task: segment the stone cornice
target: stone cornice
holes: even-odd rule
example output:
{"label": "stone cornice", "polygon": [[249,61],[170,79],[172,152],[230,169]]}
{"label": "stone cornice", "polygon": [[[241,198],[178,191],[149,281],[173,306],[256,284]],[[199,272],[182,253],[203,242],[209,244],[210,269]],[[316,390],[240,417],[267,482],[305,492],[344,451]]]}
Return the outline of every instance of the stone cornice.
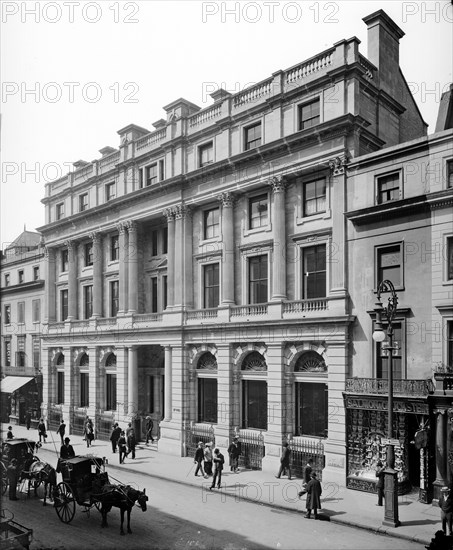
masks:
{"label": "stone cornice", "polygon": [[40,280],[27,282],[15,285],[12,285],[8,287],[1,287],[1,294],[6,295],[18,293],[23,292],[34,291],[44,287],[46,282],[42,279],[38,279]]}

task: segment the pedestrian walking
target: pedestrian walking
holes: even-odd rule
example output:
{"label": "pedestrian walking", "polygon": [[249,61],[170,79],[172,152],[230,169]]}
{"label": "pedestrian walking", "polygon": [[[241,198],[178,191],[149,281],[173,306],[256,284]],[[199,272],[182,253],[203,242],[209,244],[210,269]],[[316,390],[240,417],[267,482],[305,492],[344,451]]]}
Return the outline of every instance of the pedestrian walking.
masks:
{"label": "pedestrian walking", "polygon": [[130,454],[132,454],[132,459],[135,459],[136,445],[137,441],[136,440],[135,432],[133,428],[131,428],[127,436],[127,445],[128,451],[127,449],[126,457]]}
{"label": "pedestrian walking", "polygon": [[385,469],[383,465],[382,461],[379,460],[377,463],[377,469],[375,474],[378,479],[376,485],[378,497],[378,502],[375,506],[383,506],[384,490],[384,478],[385,472],[384,474]]}
{"label": "pedestrian walking", "polygon": [[46,431],[46,427],[43,418],[41,418],[40,421],[37,426],[39,438],[39,443],[43,443],[42,442],[46,443],[47,434]]}
{"label": "pedestrian walking", "polygon": [[239,470],[238,465],[239,457],[241,453],[241,446],[239,441],[239,437],[235,436],[232,442],[229,446],[227,451],[229,455],[230,463],[230,471],[235,472],[233,473],[238,473]]}
{"label": "pedestrian walking", "polygon": [[17,491],[18,475],[18,462],[16,458],[13,458],[9,463],[7,470],[7,474],[9,489],[9,500],[18,500],[16,492]]}
{"label": "pedestrian walking", "polygon": [[212,483],[210,490],[214,489],[217,481],[217,488],[220,489],[221,484],[222,470],[223,472],[224,456],[220,452],[220,451],[217,447],[214,451],[213,464],[214,462],[214,473]]}
{"label": "pedestrian walking", "polygon": [[281,475],[288,471],[288,479],[291,480],[291,471],[290,464],[291,450],[287,441],[283,443],[281,458],[280,459],[280,467],[276,478],[280,479]]}
{"label": "pedestrian walking", "polygon": [[25,418],[25,419],[27,430],[29,430],[31,426],[31,415],[30,411],[27,411]]}
{"label": "pedestrian walking", "polygon": [[70,443],[70,439],[71,438],[67,437],[64,439],[64,443],[61,447],[60,452],[60,458],[63,459],[67,459],[74,458],[75,456],[75,452],[73,447]]}
{"label": "pedestrian walking", "polygon": [[317,511],[321,508],[321,502],[320,498],[322,493],[322,489],[321,484],[317,478],[317,474],[313,471],[311,474],[311,479],[307,485],[306,490],[307,493],[306,502],[307,513],[304,517],[308,519],[311,517],[311,511],[314,510],[314,520],[318,519],[318,515]]}
{"label": "pedestrian walking", "polygon": [[212,442],[210,442],[205,444],[204,455],[204,466],[205,474],[208,476],[212,476],[213,459],[212,450]]}
{"label": "pedestrian walking", "polygon": [[112,447],[112,453],[116,453],[117,446],[119,438],[121,434],[121,429],[118,425],[118,423],[114,423],[110,437],[110,439]]}
{"label": "pedestrian walking", "polygon": [[118,443],[119,457],[119,463],[121,464],[123,463],[127,453],[127,446],[125,434],[124,430],[121,430],[119,439],[118,440],[117,445]]}
{"label": "pedestrian walking", "polygon": [[64,438],[66,426],[63,419],[62,419],[56,433],[60,435],[61,441],[61,445],[64,445]]}
{"label": "pedestrian walking", "polygon": [[154,424],[152,419],[149,415],[146,418],[146,427],[145,425],[146,433],[146,445],[148,445],[150,439],[152,443],[154,443],[154,439],[152,433]]}
{"label": "pedestrian walking", "polygon": [[15,438],[14,437],[12,430],[12,426],[8,426],[7,435],[8,436],[6,436],[8,440],[11,439]]}
{"label": "pedestrian walking", "polygon": [[91,445],[94,438],[94,433],[93,424],[90,418],[87,415],[84,427],[84,433],[83,431],[85,442],[86,440],[87,447],[88,449]]}
{"label": "pedestrian walking", "polygon": [[195,453],[194,460],[194,464],[198,464],[197,465],[194,476],[198,477],[198,473],[200,470],[203,477],[208,477],[205,473],[203,469],[204,453],[204,444],[203,442],[199,442]]}
{"label": "pedestrian walking", "polygon": [[126,439],[127,439],[131,430],[133,430],[132,425],[131,423],[128,423],[128,427],[126,429],[125,436],[126,434]]}
{"label": "pedestrian walking", "polygon": [[451,492],[449,488],[446,486],[441,488],[441,495],[438,504],[441,510],[441,514],[442,528],[443,532],[447,535],[446,528],[448,524],[448,535],[451,536],[452,535],[453,515],[453,504]]}

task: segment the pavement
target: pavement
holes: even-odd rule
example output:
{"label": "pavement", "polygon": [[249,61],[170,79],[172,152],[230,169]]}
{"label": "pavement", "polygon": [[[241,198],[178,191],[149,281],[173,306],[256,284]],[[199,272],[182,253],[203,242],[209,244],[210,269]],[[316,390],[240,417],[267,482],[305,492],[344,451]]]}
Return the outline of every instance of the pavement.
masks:
{"label": "pavement", "polygon": [[[348,489],[333,483],[323,483],[322,506],[322,519],[395,537],[401,538],[425,545],[429,544],[435,532],[441,528],[440,511],[439,507],[418,502],[418,492],[399,496],[399,517],[401,524],[398,528],[383,526],[384,507],[376,507],[377,495]],[[136,459],[126,458],[124,464],[119,465],[119,455],[113,453],[109,441],[95,440],[88,450],[82,436],[69,435],[76,455],[91,455],[108,458],[107,470],[112,478],[119,477],[124,483],[128,480],[121,472],[131,472],[200,488],[202,490],[208,490],[212,480],[194,476],[195,465],[191,457],[178,457],[157,452],[157,443],[147,445],[143,442],[139,443],[136,450]],[[222,499],[231,498],[250,501],[255,503],[298,513],[305,513],[305,497],[299,499],[297,494],[301,489],[301,480],[293,478],[291,481],[284,477],[277,479],[265,472],[253,470],[242,470],[237,474],[229,471],[227,458],[220,490],[214,490],[220,494]],[[55,467],[61,444],[59,436],[49,431],[47,441],[38,451],[39,458]],[[26,438],[38,441],[37,430],[33,429],[27,430],[25,426],[13,426],[14,438]],[[1,424],[1,440],[6,438],[7,424]]]}

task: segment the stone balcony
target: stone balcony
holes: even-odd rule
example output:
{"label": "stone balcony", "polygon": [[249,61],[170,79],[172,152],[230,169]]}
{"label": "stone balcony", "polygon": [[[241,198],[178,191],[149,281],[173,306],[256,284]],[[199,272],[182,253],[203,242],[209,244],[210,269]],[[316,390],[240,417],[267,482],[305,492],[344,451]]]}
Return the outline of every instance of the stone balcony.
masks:
{"label": "stone balcony", "polygon": [[94,318],[83,320],[68,320],[64,322],[52,322],[47,325],[47,332],[43,333],[46,338],[52,338],[57,342],[59,336],[66,337],[71,334],[79,338],[85,335],[88,341],[93,341],[100,337],[102,333],[113,335],[124,340],[125,335],[152,329],[161,330],[166,328],[184,325],[188,326],[223,325],[253,321],[254,323],[287,320],[310,320],[333,318],[345,315],[345,299],[336,297],[310,300],[277,302],[272,302],[261,304],[220,306],[216,308],[210,308],[184,311],[179,308],[172,308],[159,313],[129,314],[106,318]]}

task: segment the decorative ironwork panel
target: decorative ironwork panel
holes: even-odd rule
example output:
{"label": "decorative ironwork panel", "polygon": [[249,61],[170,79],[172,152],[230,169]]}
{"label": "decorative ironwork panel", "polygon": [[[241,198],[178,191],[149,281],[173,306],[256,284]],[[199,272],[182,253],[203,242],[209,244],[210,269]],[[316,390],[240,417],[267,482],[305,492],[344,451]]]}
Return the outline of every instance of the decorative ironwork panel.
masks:
{"label": "decorative ironwork panel", "polygon": [[214,451],[215,443],[214,427],[212,425],[200,424],[191,424],[186,430],[186,456],[190,456],[193,457],[200,441],[204,443],[212,443],[211,450]]}
{"label": "decorative ironwork panel", "polygon": [[115,421],[115,413],[113,412],[111,413],[104,413],[96,416],[95,421],[95,434],[96,438],[100,440],[104,440],[108,441],[109,440],[112,428]]}
{"label": "decorative ironwork panel", "polygon": [[302,354],[298,359],[295,365],[294,370],[296,372],[327,372],[327,366],[323,358],[317,353],[312,351],[307,352]]}
{"label": "decorative ironwork panel", "polygon": [[197,369],[206,370],[217,370],[218,366],[217,361],[213,354],[209,352],[205,352],[200,358],[197,365]]}
{"label": "decorative ironwork panel", "polygon": [[86,411],[74,411],[72,426],[72,433],[76,435],[83,435],[84,428],[86,416]]}
{"label": "decorative ironwork panel", "polygon": [[241,454],[239,458],[239,466],[246,469],[258,470],[262,470],[262,460],[265,455],[264,437],[262,432],[248,432],[244,433],[240,433]]}
{"label": "decorative ironwork panel", "polygon": [[315,441],[299,439],[293,439],[289,442],[291,450],[291,459],[292,475],[298,477],[303,478],[304,469],[309,459],[312,458],[313,462],[313,470],[317,473],[319,481],[322,481],[322,472],[325,465],[324,445],[322,441]]}
{"label": "decorative ironwork panel", "polygon": [[58,428],[63,417],[61,407],[59,407],[51,406],[48,411],[47,426],[48,430],[56,431]]}
{"label": "decorative ironwork panel", "polygon": [[255,371],[267,371],[267,365],[265,360],[263,356],[258,352],[254,351],[247,355],[244,360],[242,364],[241,370]]}

